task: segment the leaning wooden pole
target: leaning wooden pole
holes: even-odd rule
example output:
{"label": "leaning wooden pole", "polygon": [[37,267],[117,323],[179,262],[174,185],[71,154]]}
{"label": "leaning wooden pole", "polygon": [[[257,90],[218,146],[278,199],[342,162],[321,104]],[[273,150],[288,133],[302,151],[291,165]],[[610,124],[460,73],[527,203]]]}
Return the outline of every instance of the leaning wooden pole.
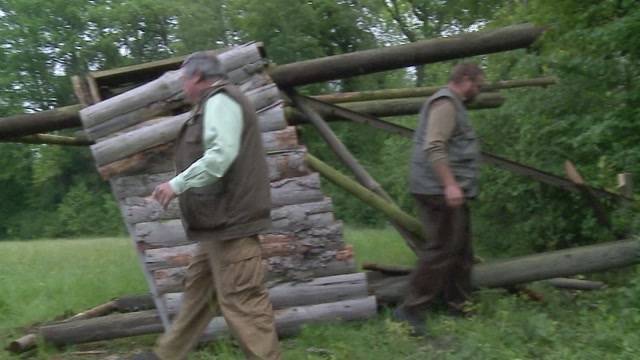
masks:
{"label": "leaning wooden pole", "polygon": [[[323,138],[338,157],[354,174],[359,183],[368,189],[380,196],[388,202],[393,204],[393,200],[357,160],[335,134],[319,114],[307,103],[307,99],[299,95],[294,91],[290,91],[289,95],[295,106],[298,108],[307,116]],[[410,232],[399,223],[391,221],[392,224],[406,242],[409,247],[418,255],[422,252],[424,241],[424,237]]]}
{"label": "leaning wooden pole", "polygon": [[420,41],[408,44],[356,52],[282,65],[273,69],[270,74],[274,81],[281,87],[290,87],[345,78],[388,70],[461,58],[472,56],[499,52],[528,47],[543,33],[544,29],[530,24],[521,24],[488,31],[475,32],[453,37]]}
{"label": "leaning wooden pole", "polygon": [[380,211],[395,222],[399,224],[416,236],[422,236],[423,232],[422,224],[416,219],[402,210],[396,205],[389,202],[380,196],[351,179],[307,152],[305,159],[307,165],[338,186],[347,191],[368,205]]}
{"label": "leaning wooden pole", "polygon": [[[327,103],[316,99],[307,98],[308,100],[316,110],[328,117],[336,117],[368,125],[381,130],[410,139],[413,137],[414,130],[410,128],[392,123],[378,118],[367,113],[361,113],[345,107]],[[579,191],[578,187],[570,180],[511,160],[483,151],[482,152],[482,160],[488,164],[498,167],[510,172],[556,187],[569,191]],[[624,201],[626,204],[632,199],[619,194],[613,193],[606,190],[592,187],[586,185],[591,193],[598,197]],[[298,114],[297,120],[301,122],[310,122],[304,114]]]}
{"label": "leaning wooden pole", "polygon": [[[581,274],[599,272],[634,265],[640,261],[640,241],[634,240],[625,240],[536,254],[490,263],[475,265],[472,274],[472,281],[475,288],[496,288],[561,277],[566,277]],[[406,293],[409,276],[395,276],[381,280],[369,279],[370,291],[377,299],[380,304],[394,304],[399,302]]]}

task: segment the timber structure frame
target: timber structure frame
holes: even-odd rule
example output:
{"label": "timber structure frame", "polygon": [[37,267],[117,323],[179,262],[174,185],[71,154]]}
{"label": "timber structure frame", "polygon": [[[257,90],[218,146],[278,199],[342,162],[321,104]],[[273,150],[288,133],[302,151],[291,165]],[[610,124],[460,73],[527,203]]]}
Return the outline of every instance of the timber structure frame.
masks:
{"label": "timber structure frame", "polygon": [[[296,91],[297,86],[388,70],[528,47],[543,33],[543,29],[527,23],[494,30],[340,55],[277,66],[269,65],[262,43],[253,43],[212,51],[220,58],[232,81],[248,96],[258,113],[272,189],[272,231],[260,237],[272,285],[285,281],[313,280],[304,291],[288,282],[271,288],[279,329],[282,334],[295,331],[302,322],[326,319],[362,319],[374,315],[377,304],[393,304],[403,295],[406,279],[402,272],[389,279],[367,279],[356,272],[353,254],[342,240],[342,224],[333,215],[331,200],[320,189],[320,174],[385,215],[410,248],[419,256],[425,240],[421,223],[398,207],[384,190],[333,132],[327,121],[351,121],[407,138],[413,137],[413,129],[385,121],[382,117],[417,114],[425,97],[437,91],[436,87],[303,96]],[[184,56],[159,61],[71,77],[79,104],[35,114],[21,115],[0,119],[0,141],[90,146],[99,172],[103,178],[109,181],[138,254],[157,312],[115,319],[107,325],[86,324],[45,327],[39,332],[45,339],[58,345],[164,331],[170,326],[170,315],[177,311],[186,266],[197,250],[197,245],[188,240],[181,225],[177,200],[164,211],[148,197],[155,186],[173,177],[172,155],[174,139],[189,116],[181,90],[180,66]],[[543,261],[534,256],[503,263],[482,265],[473,270],[476,286],[497,287],[574,274],[576,266],[552,266],[564,253],[560,252]],[[568,179],[483,151],[483,162],[568,191],[579,191],[589,199],[601,222],[607,222],[599,199],[628,202],[632,192],[619,194],[587,185],[574,167],[567,165]],[[600,247],[577,249],[580,273],[636,264],[637,242],[627,241],[608,248]],[[353,173],[355,180],[338,172],[312,155],[299,143],[296,125],[312,124],[339,160]],[[526,86],[549,86],[557,81],[553,78],[503,81],[484,87],[480,96],[469,109],[498,108],[505,101],[495,90]],[[512,267],[538,261],[546,264],[554,271],[514,273]],[[81,126],[85,129],[78,137],[68,137],[42,133]],[[216,318],[207,331],[207,336],[218,336],[225,331],[224,321]],[[611,253],[605,266],[594,258]],[[334,287],[324,295],[316,290],[328,284]],[[292,313],[307,312],[303,320],[293,319]]]}

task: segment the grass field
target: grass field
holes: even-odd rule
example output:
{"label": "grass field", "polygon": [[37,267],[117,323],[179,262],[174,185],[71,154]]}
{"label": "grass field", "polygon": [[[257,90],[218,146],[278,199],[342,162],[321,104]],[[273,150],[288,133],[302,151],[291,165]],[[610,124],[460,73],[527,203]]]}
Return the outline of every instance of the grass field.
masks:
{"label": "grass field", "polygon": [[[428,319],[429,336],[425,338],[412,338],[405,327],[390,321],[387,311],[369,321],[363,322],[309,326],[298,337],[282,340],[285,359],[573,359],[640,359],[640,274],[635,268],[620,273],[602,276],[611,286],[606,290],[590,293],[558,291],[541,285],[532,286],[544,295],[544,302],[538,303],[497,290],[484,290],[476,293],[474,305],[477,315],[471,319],[450,318],[442,314],[431,314]],[[0,340],[4,346],[12,339],[22,335],[26,327],[89,308],[116,296],[146,292],[146,287],[129,240],[122,238],[46,240],[22,242],[0,242]],[[357,260],[409,266],[415,259],[391,229],[346,229],[345,237],[354,246]],[[32,359],[87,359],[104,358],[109,354],[126,354],[153,344],[154,335],[135,338],[82,345],[61,350],[41,346],[37,351],[29,354]],[[218,342],[192,354],[193,359],[243,359],[231,340]],[[101,355],[78,355],[85,350],[106,351]],[[0,352],[0,359],[19,359],[6,352]]]}

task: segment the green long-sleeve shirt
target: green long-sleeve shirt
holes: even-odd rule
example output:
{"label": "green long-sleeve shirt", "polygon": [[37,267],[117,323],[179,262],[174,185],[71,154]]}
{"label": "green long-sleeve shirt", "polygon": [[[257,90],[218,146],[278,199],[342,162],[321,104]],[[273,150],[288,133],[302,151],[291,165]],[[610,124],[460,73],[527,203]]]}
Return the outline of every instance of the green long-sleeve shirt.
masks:
{"label": "green long-sleeve shirt", "polygon": [[203,141],[204,155],[181,173],[174,177],[169,183],[173,191],[178,194],[195,187],[202,187],[213,183],[223,176],[238,155],[243,127],[242,110],[239,104],[227,95],[223,93],[218,93],[206,101],[203,117]]}

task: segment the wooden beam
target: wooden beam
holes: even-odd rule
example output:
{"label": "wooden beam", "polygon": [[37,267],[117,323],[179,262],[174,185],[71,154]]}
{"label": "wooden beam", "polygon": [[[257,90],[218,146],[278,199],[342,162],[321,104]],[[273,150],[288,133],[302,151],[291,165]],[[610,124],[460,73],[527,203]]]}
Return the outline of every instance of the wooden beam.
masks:
{"label": "wooden beam", "polygon": [[389,202],[380,196],[366,188],[310,154],[306,154],[306,158],[307,164],[323,176],[338,186],[349,192],[367,204],[381,211],[395,222],[400,224],[406,229],[415,235],[420,237],[424,236],[422,225],[419,221],[399,208],[394,204]]}
{"label": "wooden beam", "polygon": [[40,133],[68,128],[81,127],[79,112],[83,105],[72,105],[54,109],[42,111],[37,113],[23,114],[6,117],[0,119],[0,138],[4,139],[13,138]]}
{"label": "wooden beam", "polygon": [[541,35],[544,29],[530,24],[521,24],[488,31],[475,32],[447,38],[420,41],[408,44],[355,52],[283,65],[274,68],[270,74],[273,79],[280,87],[284,88],[345,78],[406,67],[443,61],[528,47]]}
{"label": "wooden beam", "polygon": [[[484,162],[516,174],[527,177],[540,182],[569,191],[580,191],[574,183],[567,179],[493,154],[482,150],[482,159]],[[341,106],[330,104],[314,99],[308,99],[316,109],[322,109],[321,112],[332,116],[339,117],[359,123],[368,125],[381,130],[404,137],[408,139],[412,139],[414,130],[410,128],[377,118],[377,117],[347,109]],[[592,193],[599,197],[617,200],[630,201],[631,199],[623,197],[621,195],[602,189],[591,187],[586,185]],[[298,120],[308,121],[307,117],[302,117]]]}
{"label": "wooden beam", "polygon": [[566,160],[564,164],[565,172],[570,181],[572,181],[583,195],[590,205],[596,217],[597,222],[601,225],[611,230],[612,226],[607,213],[599,199],[586,183],[575,166],[570,160]]}
{"label": "wooden beam", "polygon": [[[355,92],[335,93],[311,96],[315,99],[335,104],[339,103],[394,99],[403,98],[413,98],[420,97],[425,98],[432,95],[447,84],[439,86],[411,88],[402,88]],[[557,83],[556,77],[544,77],[542,78],[497,81],[491,84],[488,84],[482,87],[482,92],[489,92],[503,89],[507,89],[536,86],[549,86]]]}
{"label": "wooden beam", "polygon": [[[307,98],[299,95],[292,90],[289,94],[295,106],[301,110],[313,124],[324,139],[337,156],[354,174],[360,184],[382,197],[388,202],[393,204],[393,200],[357,160],[335,134],[328,125],[316,111],[311,106]],[[409,247],[418,255],[422,252],[425,240],[423,236],[414,234],[399,223],[391,219],[391,223],[403,238]]]}
{"label": "wooden beam", "polygon": [[0,138],[0,142],[20,143],[29,144],[44,144],[51,145],[74,146],[89,146],[95,144],[91,140],[80,138],[64,136],[48,134],[37,134],[33,135],[29,135],[17,138]]}

